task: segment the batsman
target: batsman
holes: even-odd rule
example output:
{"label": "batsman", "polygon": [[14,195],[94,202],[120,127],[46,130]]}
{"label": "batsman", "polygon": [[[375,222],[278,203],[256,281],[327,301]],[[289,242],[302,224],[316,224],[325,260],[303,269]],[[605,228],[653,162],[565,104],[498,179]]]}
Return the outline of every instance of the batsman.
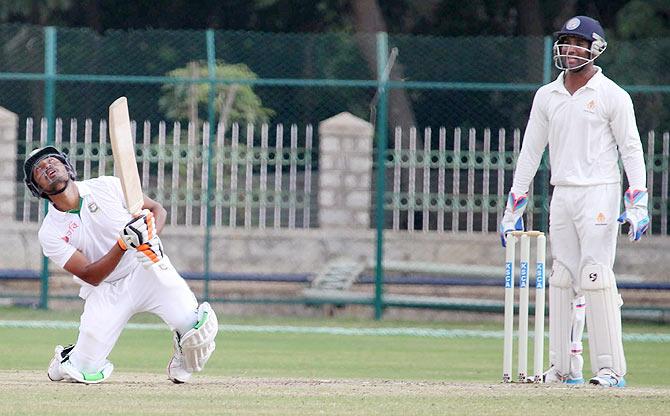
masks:
{"label": "batsman", "polygon": [[[553,51],[554,64],[561,72],[556,80],[539,88],[534,98],[504,215],[499,228],[504,247],[509,230],[522,230],[529,186],[540,164],[544,149],[548,144],[553,192],[550,206],[549,231],[553,261],[549,293],[550,367],[544,376],[545,382],[583,384],[582,336],[585,316],[589,335],[590,358],[593,375],[590,384],[611,387],[625,387],[626,362],[623,347],[620,309],[623,303],[618,291],[613,269],[619,223],[629,223],[629,238],[637,242],[649,227],[648,200],[643,153],[631,98],[626,92],[606,76],[593,62],[606,50],[605,34],[599,22],[587,16],[577,16],[568,20],[556,35]],[[619,216],[622,176],[618,166],[619,154],[630,186],[623,195],[624,212]]]}
{"label": "batsman", "polygon": [[193,293],[165,255],[159,235],[165,224],[167,212],[159,203],[145,196],[142,212],[134,217],[128,213],[119,178],[106,176],[76,182],[76,174],[66,155],[54,147],[49,146],[31,151],[24,163],[25,184],[34,196],[50,201],[47,213],[39,231],[39,240],[44,254],[55,263],[73,275],[80,288],[79,295],[85,302],[76,343],[65,347],[58,345],[48,368],[49,380],[92,384],[108,380],[113,370],[113,365],[107,359],[125,325],[135,313],[149,312],[159,316],[173,331],[174,352],[167,366],[168,378],[175,383],[183,383],[189,380],[193,372],[201,371],[215,349],[215,339],[218,329],[217,317],[208,303],[198,304]]}

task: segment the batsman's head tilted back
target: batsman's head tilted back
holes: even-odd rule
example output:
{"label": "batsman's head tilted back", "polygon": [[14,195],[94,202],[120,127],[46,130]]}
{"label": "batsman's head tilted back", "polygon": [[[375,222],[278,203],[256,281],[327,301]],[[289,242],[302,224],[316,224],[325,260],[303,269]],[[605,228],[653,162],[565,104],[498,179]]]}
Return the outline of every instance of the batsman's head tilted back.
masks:
{"label": "batsman's head tilted back", "polygon": [[33,150],[24,162],[24,182],[28,188],[35,197],[39,197],[47,199],[49,195],[54,195],[63,192],[68,184],[60,189],[53,191],[49,191],[42,189],[35,177],[36,167],[44,160],[48,158],[54,158],[62,163],[68,174],[70,180],[76,180],[76,174],[73,167],[68,160],[67,155],[52,146],[47,146]]}
{"label": "batsman's head tilted back", "polygon": [[[585,16],[575,16],[567,21],[558,32],[555,33],[556,40],[553,46],[553,55],[554,64],[558,69],[576,71],[584,67],[593,61],[605,51],[607,44],[604,31],[600,23],[595,19]],[[589,44],[588,48],[568,44],[567,39],[571,37],[587,40]],[[570,66],[566,63],[568,57],[577,58],[582,62],[575,66]],[[588,56],[586,57],[578,56],[578,54],[569,54],[567,50],[571,48],[583,52]]]}

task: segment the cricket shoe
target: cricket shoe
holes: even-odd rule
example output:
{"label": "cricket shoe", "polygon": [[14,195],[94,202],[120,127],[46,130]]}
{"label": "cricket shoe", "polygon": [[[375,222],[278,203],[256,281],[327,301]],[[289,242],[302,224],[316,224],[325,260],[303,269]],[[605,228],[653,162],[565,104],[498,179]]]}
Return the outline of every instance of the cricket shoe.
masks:
{"label": "cricket shoe", "polygon": [[187,371],[184,367],[184,361],[182,353],[176,349],[167,367],[167,372],[169,380],[176,384],[186,383],[191,377],[192,373]]}
{"label": "cricket shoe", "polygon": [[69,355],[74,347],[74,344],[64,347],[60,345],[55,346],[54,355],[49,365],[47,374],[49,379],[52,381],[60,381],[64,379],[61,369],[61,364],[69,358]]}
{"label": "cricket shoe", "polygon": [[625,387],[626,383],[625,379],[621,376],[616,375],[610,368],[604,368],[599,370],[596,376],[590,379],[589,383],[595,385],[606,387]]}
{"label": "cricket shoe", "polygon": [[175,331],[173,335],[174,353],[167,366],[167,371],[168,379],[177,384],[185,383],[191,378],[192,373],[186,370],[184,358],[181,351],[179,334]]}
{"label": "cricket shoe", "polygon": [[552,367],[543,374],[543,383],[553,384],[552,383],[558,384],[579,385],[585,384],[583,377],[574,376],[570,374],[566,376],[561,374],[556,370],[554,366],[550,366]]}

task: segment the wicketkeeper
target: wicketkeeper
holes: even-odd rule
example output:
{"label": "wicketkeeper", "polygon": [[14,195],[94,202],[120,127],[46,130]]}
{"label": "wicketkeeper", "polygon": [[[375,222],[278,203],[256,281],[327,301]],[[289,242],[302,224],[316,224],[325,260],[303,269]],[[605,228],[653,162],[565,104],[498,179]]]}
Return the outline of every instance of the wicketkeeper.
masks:
{"label": "wicketkeeper", "polygon": [[[545,382],[582,383],[582,337],[585,307],[593,375],[589,383],[604,386],[625,386],[626,363],[623,351],[620,308],[623,302],[618,292],[613,269],[619,223],[629,223],[630,240],[638,241],[649,227],[648,204],[644,159],[631,98],[625,91],[603,74],[592,62],[605,51],[607,45],[604,32],[599,22],[589,17],[578,16],[568,20],[557,34],[553,49],[555,66],[562,71],[556,80],[540,88],[535,95],[500,230],[504,246],[507,231],[523,229],[522,216],[527,204],[527,192],[541,160],[544,149],[548,144],[551,169],[551,183],[554,187],[550,209],[549,232],[553,262],[549,293],[550,368],[545,374]],[[618,165],[620,155],[630,185],[623,198],[625,211],[619,216],[622,177]]]}
{"label": "wicketkeeper", "polygon": [[85,302],[76,344],[65,347],[58,345],[48,369],[48,377],[53,381],[64,381],[90,384],[105,381],[111,374],[114,366],[107,359],[125,325],[135,313],[148,312],[158,315],[174,333],[174,353],[167,366],[168,378],[175,383],[187,382],[193,372],[201,371],[215,349],[215,339],[218,329],[217,317],[208,302],[198,306],[196,298],[184,280],[173,267],[164,252],[159,235],[165,223],[167,212],[159,203],[145,196],[142,214],[134,218],[127,212],[120,182],[117,178],[105,176],[77,182],[75,171],[65,155],[55,148],[48,146],[31,152],[24,163],[25,183],[35,197],[45,198],[51,203],[39,231],[39,240],[45,255],[60,267],[73,274],[76,282],[81,285],[79,295]]}

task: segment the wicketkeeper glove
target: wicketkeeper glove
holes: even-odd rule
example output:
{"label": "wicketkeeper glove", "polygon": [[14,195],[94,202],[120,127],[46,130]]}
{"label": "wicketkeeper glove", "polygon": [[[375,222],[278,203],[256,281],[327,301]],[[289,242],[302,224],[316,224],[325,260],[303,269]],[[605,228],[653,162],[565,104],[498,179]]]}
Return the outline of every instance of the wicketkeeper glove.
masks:
{"label": "wicketkeeper glove", "polygon": [[152,212],[145,208],[138,216],[129,221],[121,232],[118,241],[119,246],[125,251],[128,247],[137,248],[146,242],[150,240],[156,235],[155,230],[155,221]]}
{"label": "wicketkeeper glove", "polygon": [[145,243],[137,247],[136,258],[142,263],[143,267],[148,268],[155,264],[159,263],[163,259],[164,253],[162,245],[160,238],[157,235]]}
{"label": "wicketkeeper glove", "polygon": [[629,188],[624,195],[624,204],[625,210],[617,220],[621,223],[629,223],[630,227],[629,226],[628,234],[630,241],[638,241],[647,230],[649,226],[650,220],[648,214],[648,194],[646,190],[633,189]]}
{"label": "wicketkeeper glove", "polygon": [[510,191],[508,197],[505,211],[499,227],[502,246],[506,247],[506,234],[511,231],[524,231],[523,214],[527,205],[527,194],[516,195]]}

